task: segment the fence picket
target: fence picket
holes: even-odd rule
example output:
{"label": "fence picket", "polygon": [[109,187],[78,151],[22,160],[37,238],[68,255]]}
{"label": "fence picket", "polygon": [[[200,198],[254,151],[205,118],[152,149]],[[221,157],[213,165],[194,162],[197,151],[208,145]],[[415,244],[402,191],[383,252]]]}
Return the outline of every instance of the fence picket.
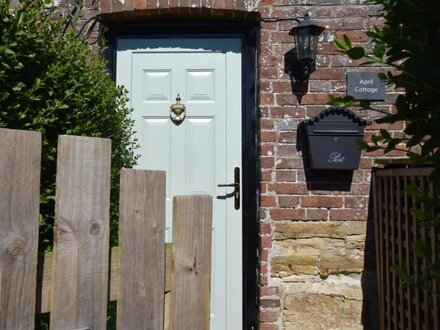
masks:
{"label": "fence picket", "polygon": [[119,297],[117,313],[117,329],[163,329],[164,319],[165,265],[165,172],[123,169],[121,173],[120,216],[120,226],[119,230],[120,244],[120,266]]}
{"label": "fence picket", "polygon": [[36,280],[37,266],[38,234],[39,196],[41,153],[41,134],[36,132],[0,129],[0,266],[0,329],[34,329]]}
{"label": "fence picket", "polygon": [[173,201],[173,247],[175,266],[171,303],[172,323],[171,328],[177,330],[204,330],[209,329],[210,303],[211,265],[211,242],[212,220],[212,196],[176,196]]}
{"label": "fence picket", "polygon": [[60,136],[58,146],[56,204],[56,216],[54,232],[54,245],[51,311],[51,329],[69,329],[88,328],[96,330],[106,328],[107,294],[108,290],[109,228],[110,172],[111,143],[108,139],[68,136]]}

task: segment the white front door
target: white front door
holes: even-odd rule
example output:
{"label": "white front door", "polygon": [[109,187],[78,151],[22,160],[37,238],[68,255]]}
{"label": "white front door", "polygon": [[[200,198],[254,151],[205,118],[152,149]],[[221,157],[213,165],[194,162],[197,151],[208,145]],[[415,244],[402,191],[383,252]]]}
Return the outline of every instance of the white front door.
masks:
{"label": "white front door", "polygon": [[[218,187],[218,184],[234,183],[234,168],[241,168],[241,99],[241,40],[237,38],[205,39],[173,38],[148,39],[130,38],[118,38],[117,43],[117,84],[127,88],[140,147],[140,157],[137,168],[167,171],[167,209],[166,240],[171,241],[172,198],[176,195],[199,194],[211,194],[214,201],[211,306],[211,330],[237,330],[242,328],[242,220],[241,209],[235,209],[232,187]],[[186,109],[182,123],[173,121],[170,115],[170,106],[175,103],[178,93]]]}

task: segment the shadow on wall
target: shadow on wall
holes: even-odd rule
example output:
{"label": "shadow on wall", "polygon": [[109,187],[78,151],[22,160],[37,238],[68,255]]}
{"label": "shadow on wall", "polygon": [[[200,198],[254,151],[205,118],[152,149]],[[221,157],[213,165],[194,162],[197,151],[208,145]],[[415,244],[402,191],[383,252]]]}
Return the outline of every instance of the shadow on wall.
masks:
{"label": "shadow on wall", "polygon": [[296,97],[299,105],[301,103],[302,97],[308,93],[308,85],[309,81],[308,79],[302,80],[295,79],[295,75],[298,76],[299,74],[293,71],[298,67],[297,55],[297,51],[295,47],[284,54],[284,72],[289,75],[291,83],[292,92]]}
{"label": "shadow on wall", "polygon": [[[374,217],[372,185],[370,187],[370,195],[368,209],[368,215],[365,242],[364,255],[364,265],[361,280],[362,291],[363,295],[362,316],[362,323],[365,330],[374,330],[379,329],[378,301],[376,271],[375,242]],[[297,141],[297,150],[302,152],[302,156],[306,181],[308,190],[343,191],[350,191],[353,177],[353,170],[311,170],[309,162],[307,148],[307,140],[305,126],[303,122],[298,126]]]}
{"label": "shadow on wall", "polygon": [[362,274],[361,282],[364,300],[362,311],[362,320],[364,327],[364,329],[373,330],[379,329],[378,291],[377,284],[376,256],[375,241],[374,215],[372,185],[370,185],[370,190],[368,212],[368,216],[366,234],[364,256],[364,270]]}

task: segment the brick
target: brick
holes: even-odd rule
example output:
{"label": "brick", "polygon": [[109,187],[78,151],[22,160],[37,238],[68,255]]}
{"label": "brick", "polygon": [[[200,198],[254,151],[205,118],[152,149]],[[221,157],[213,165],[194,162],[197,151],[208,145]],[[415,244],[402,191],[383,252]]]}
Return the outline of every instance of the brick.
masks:
{"label": "brick", "polygon": [[263,181],[271,181],[272,173],[272,171],[268,170],[262,170],[261,173],[260,179]]}
{"label": "brick", "polygon": [[259,268],[260,274],[268,274],[268,267],[266,262],[260,262]]}
{"label": "brick", "polygon": [[278,81],[273,83],[273,92],[276,93],[282,93],[291,92],[291,82],[289,81]]}
{"label": "brick", "polygon": [[277,71],[275,68],[269,67],[261,67],[259,72],[260,78],[261,79],[273,79],[277,78]]}
{"label": "brick", "polygon": [[259,278],[259,284],[263,286],[266,285],[268,285],[268,276],[266,275],[260,275]]}
{"label": "brick", "polygon": [[[278,159],[276,163],[276,168],[279,169],[303,169],[304,167],[303,159],[301,158],[278,158]],[[296,151],[295,149],[295,153],[296,155]]]}
{"label": "brick", "polygon": [[279,182],[292,182],[296,181],[296,172],[290,171],[276,171],[276,181]]}
{"label": "brick", "polygon": [[201,2],[201,6],[205,8],[212,8],[212,0],[202,0]]}
{"label": "brick", "polygon": [[267,106],[260,106],[259,108],[259,112],[260,118],[263,117],[269,117],[269,106],[265,105]]}
{"label": "brick", "polygon": [[271,119],[262,118],[261,120],[260,118],[260,129],[263,130],[273,130],[274,128],[274,121]]}
{"label": "brick", "polygon": [[274,152],[275,147],[274,144],[271,144],[265,143],[260,145],[260,155],[270,156],[274,155],[275,151]]}
{"label": "brick", "polygon": [[308,94],[304,95],[302,99],[301,104],[305,105],[310,104],[314,105],[318,104],[325,105],[329,100],[329,96],[326,94],[318,94],[314,93],[316,94]]}
{"label": "brick", "polygon": [[260,307],[265,308],[277,308],[281,306],[280,301],[280,299],[261,299],[260,302]]}
{"label": "brick", "polygon": [[118,0],[111,0],[112,7],[112,11],[113,13],[115,12],[119,12],[123,11],[123,3]]}
{"label": "brick", "polygon": [[103,14],[111,13],[111,0],[102,0],[99,2],[100,6],[100,10],[102,14]]}
{"label": "brick", "polygon": [[276,197],[274,196],[261,196],[260,199],[260,206],[263,207],[276,207],[277,205]]}
{"label": "brick", "polygon": [[274,324],[266,323],[260,323],[258,329],[261,330],[278,330],[280,329],[278,325]]}
{"label": "brick", "polygon": [[[279,145],[277,149],[277,155],[280,156],[292,156],[297,154],[296,145],[291,145],[291,144],[289,145]],[[298,160],[297,158],[296,160]]]}
{"label": "brick", "polygon": [[298,126],[298,120],[293,118],[285,118],[281,119],[276,119],[277,126],[279,131],[284,131],[289,130],[287,131],[296,130]]}
{"label": "brick", "polygon": [[277,23],[275,22],[262,22],[264,21],[260,22],[260,26],[262,30],[276,30],[277,28]]}
{"label": "brick", "polygon": [[279,295],[279,287],[275,286],[265,286],[267,287],[262,287],[260,290],[260,295],[261,297],[268,296]]}
{"label": "brick", "polygon": [[279,207],[282,208],[294,208],[298,206],[300,201],[300,197],[298,196],[278,196],[279,203]]}
{"label": "brick", "polygon": [[271,35],[271,42],[278,43],[293,43],[294,39],[292,35],[291,37],[288,33],[282,32],[272,32]]}
{"label": "brick", "polygon": [[277,132],[273,131],[261,131],[260,134],[259,139],[260,137],[260,142],[277,142]]}
{"label": "brick", "polygon": [[283,143],[292,143],[296,142],[296,138],[297,136],[296,132],[280,132],[278,138],[278,142]]}
{"label": "brick", "polygon": [[271,225],[267,223],[263,223],[262,225],[261,223],[260,229],[260,233],[263,235],[271,235],[272,231],[272,229]]}
{"label": "brick", "polygon": [[324,220],[325,222],[328,218],[329,211],[324,209],[312,209],[308,208],[310,209],[306,209],[306,220],[317,221]]}
{"label": "brick", "polygon": [[343,205],[343,198],[341,197],[335,197],[315,196],[305,196],[301,198],[301,206],[304,207],[317,207],[336,208],[341,208]]}
{"label": "brick", "polygon": [[271,92],[272,90],[272,83],[271,81],[263,80],[264,81],[260,81],[259,86],[259,90],[263,92]]}
{"label": "brick", "polygon": [[272,246],[272,240],[271,236],[265,235],[260,237],[260,247],[263,248],[271,248]]}
{"label": "brick", "polygon": [[259,95],[260,104],[265,105],[270,105],[274,103],[274,98],[272,93],[265,93],[261,92]]}
{"label": "brick", "polygon": [[287,118],[291,117],[294,118],[299,118],[303,119],[305,115],[305,110],[301,108],[299,108],[295,106],[283,106],[281,107],[272,107],[270,113],[272,117],[277,118]]}
{"label": "brick", "polygon": [[266,55],[261,55],[259,59],[259,65],[263,67],[273,67],[277,65],[282,60],[278,57],[270,54],[264,54]]}
{"label": "brick", "polygon": [[[158,1],[156,0],[146,0],[146,3],[147,9],[154,9],[158,8]],[[180,6],[185,7],[189,6],[189,0],[180,0]],[[183,2],[187,3],[187,5],[184,5]]]}
{"label": "brick", "polygon": [[367,210],[365,209],[333,209],[331,210],[330,211],[330,220],[336,220],[340,221],[349,220],[349,221],[354,220],[367,220]]}
{"label": "brick", "polygon": [[289,94],[285,95],[281,94],[277,94],[275,98],[276,102],[277,105],[282,106],[293,106],[297,105],[298,102],[297,101],[296,96]]}
{"label": "brick", "polygon": [[134,0],[125,0],[124,7],[124,11],[133,11],[134,7]]}
{"label": "brick", "polygon": [[274,166],[275,162],[275,161],[274,157],[260,157],[260,164],[262,168],[272,168]]}
{"label": "brick", "polygon": [[305,210],[303,209],[273,209],[270,211],[270,215],[273,220],[304,220],[305,218]]}
{"label": "brick", "polygon": [[317,80],[315,81],[311,81],[310,84],[310,92],[317,92],[330,93],[331,88],[331,84],[330,81]]}
{"label": "brick", "polygon": [[350,31],[337,31],[336,36],[336,38],[341,39],[346,35],[349,37],[352,42],[357,43],[361,42],[365,42],[369,41],[369,37],[367,36],[366,32],[357,30],[354,30]]}
{"label": "brick", "polygon": [[[259,321],[262,322],[276,322],[279,316],[280,316],[279,312],[268,310],[260,310],[259,313]],[[261,327],[260,328],[261,330]]]}
{"label": "brick", "polygon": [[352,194],[357,195],[369,195],[370,193],[370,184],[366,183],[354,183],[353,185],[352,183],[352,188],[351,190]]}
{"label": "brick", "polygon": [[259,252],[259,258],[260,262],[267,262],[268,260],[268,250],[266,249],[261,249]]}
{"label": "brick", "polygon": [[355,208],[364,209],[368,206],[367,202],[367,198],[363,197],[353,196],[347,196],[346,195],[344,204],[346,208]]}
{"label": "brick", "polygon": [[269,191],[273,191],[280,194],[308,194],[307,184],[303,183],[273,183],[275,184],[270,184],[268,185],[268,189]]}

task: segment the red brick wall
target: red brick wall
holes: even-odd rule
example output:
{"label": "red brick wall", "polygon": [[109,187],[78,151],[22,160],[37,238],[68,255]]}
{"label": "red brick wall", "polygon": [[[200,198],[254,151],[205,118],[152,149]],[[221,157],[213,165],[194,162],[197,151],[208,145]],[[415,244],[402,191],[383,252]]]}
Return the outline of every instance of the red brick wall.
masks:
{"label": "red brick wall", "polygon": [[[351,180],[314,175],[304,169],[303,157],[296,132],[299,123],[323,110],[328,99],[328,94],[344,95],[346,90],[345,74],[348,70],[359,69],[359,61],[352,61],[338,52],[332,41],[346,34],[355,42],[369,46],[365,32],[382,21],[378,17],[380,7],[363,5],[360,1],[328,0],[278,0],[260,3],[260,11],[266,22],[261,23],[261,42],[259,61],[260,111],[260,129],[259,133],[261,174],[260,207],[261,235],[260,274],[261,297],[260,312],[260,329],[302,329],[361,328],[362,314],[374,322],[374,303],[365,298],[365,292],[374,297],[374,263],[370,259],[371,232],[367,234],[366,222],[371,212],[368,208],[370,189],[370,175],[375,155],[363,154],[358,171],[354,171]],[[307,92],[300,105],[292,92],[290,78],[284,71],[283,55],[293,48],[293,38],[287,34],[296,23],[290,20],[269,21],[294,17],[301,17],[308,12],[316,23],[327,28],[319,39],[317,63],[317,70],[311,75]],[[391,111],[395,93],[389,89],[386,102],[377,105],[382,110]],[[374,124],[366,128],[366,136],[370,137],[379,127]],[[374,119],[378,113],[368,112],[358,112],[363,118]],[[396,135],[401,133],[403,126],[395,125],[391,128]]]}

